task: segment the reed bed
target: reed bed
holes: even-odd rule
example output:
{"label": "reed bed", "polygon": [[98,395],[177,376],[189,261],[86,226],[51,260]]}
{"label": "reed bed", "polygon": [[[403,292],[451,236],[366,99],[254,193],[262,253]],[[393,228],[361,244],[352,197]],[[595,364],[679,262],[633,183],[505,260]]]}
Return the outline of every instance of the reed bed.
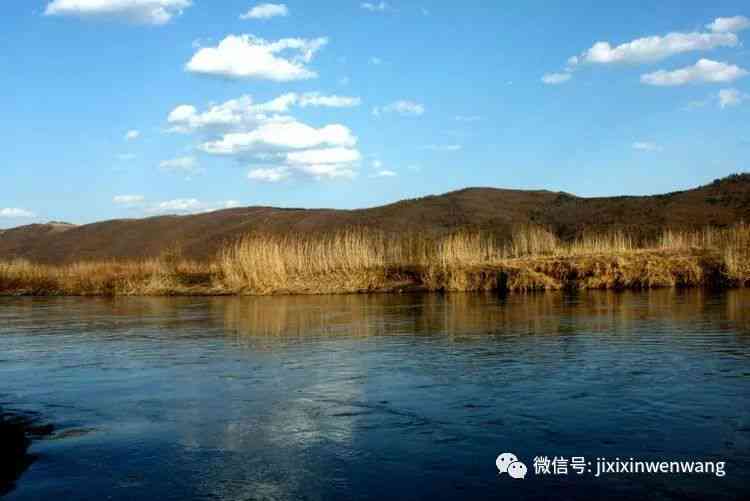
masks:
{"label": "reed bed", "polygon": [[95,296],[138,295],[187,295],[193,293],[221,292],[213,283],[217,273],[216,266],[185,261],[178,263],[173,263],[159,259],[127,262],[110,261],[102,262],[83,262],[59,266],[42,265],[23,260],[0,262],[0,293],[19,295],[72,295]]}
{"label": "reed bed", "polygon": [[528,225],[515,228],[510,238],[503,240],[477,231],[460,231],[439,237],[416,234],[396,235],[360,227],[314,236],[307,234],[274,235],[259,233],[249,234],[226,246],[213,263],[198,263],[183,259],[180,251],[169,250],[156,259],[127,262],[84,262],[61,266],[40,265],[25,261],[0,262],[0,293],[38,295],[145,295],[329,293],[412,290],[503,290],[520,291],[571,288],[590,289],[595,288],[612,289],[692,286],[750,286],[750,225],[740,223],[728,228],[707,228],[696,231],[666,230],[651,242],[639,241],[622,232],[585,235],[571,241],[562,241],[549,229]]}

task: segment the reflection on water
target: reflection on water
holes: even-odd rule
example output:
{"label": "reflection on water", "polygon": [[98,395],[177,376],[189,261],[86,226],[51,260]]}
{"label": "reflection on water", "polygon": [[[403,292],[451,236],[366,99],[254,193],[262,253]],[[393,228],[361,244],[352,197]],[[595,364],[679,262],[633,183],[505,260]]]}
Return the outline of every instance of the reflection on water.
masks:
{"label": "reflection on water", "polygon": [[[750,461],[750,294],[744,290],[722,293],[665,290],[648,292],[515,295],[429,294],[235,298],[0,299],[0,401],[42,412],[63,430],[58,440],[39,441],[32,447],[40,456],[8,499],[37,499],[61,496],[79,499],[263,499],[500,498],[522,499],[575,498],[740,499],[749,494],[745,484]],[[537,455],[726,461],[727,476],[629,475],[608,478],[535,476],[530,461]],[[497,475],[494,457],[508,449],[527,461],[531,471],[524,482]]]}

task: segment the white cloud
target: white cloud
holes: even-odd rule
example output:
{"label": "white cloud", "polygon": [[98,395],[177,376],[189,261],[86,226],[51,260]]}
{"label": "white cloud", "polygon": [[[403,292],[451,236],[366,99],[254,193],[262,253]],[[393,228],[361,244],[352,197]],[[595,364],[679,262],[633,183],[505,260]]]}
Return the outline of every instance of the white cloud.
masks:
{"label": "white cloud", "polygon": [[246,13],[240,16],[240,19],[246,20],[249,19],[268,19],[279,16],[282,17],[289,15],[289,10],[285,4],[279,4],[263,3],[265,4],[260,4],[252,8]]}
{"label": "white cloud", "polygon": [[299,96],[294,93],[288,93],[277,97],[270,101],[258,104],[248,110],[261,113],[274,112],[279,113],[288,111],[290,107],[296,104],[299,100]]}
{"label": "white cloud", "polygon": [[748,74],[748,72],[738,66],[706,59],[701,59],[694,65],[672,71],[661,70],[651,73],[645,74],[641,76],[641,82],[645,84],[659,86],[677,86],[692,83],[722,83],[731,82]]}
{"label": "white cloud", "polygon": [[[166,120],[172,127],[171,132],[188,132],[192,130],[208,127],[223,127],[245,125],[252,123],[258,123],[267,119],[266,115],[255,105],[249,96],[243,96],[218,105],[213,105],[207,110],[201,113],[192,105],[181,105],[172,110]],[[280,101],[272,104],[278,106]],[[267,103],[269,108],[272,107],[271,103]]]}
{"label": "white cloud", "polygon": [[194,198],[182,198],[180,199],[175,199],[162,202],[159,203],[146,209],[146,213],[193,213],[205,211],[207,205]]}
{"label": "white cloud", "polygon": [[462,150],[462,145],[454,144],[440,145],[432,144],[434,145],[429,145],[424,148],[426,149],[436,151],[453,152]]}
{"label": "white cloud", "polygon": [[633,142],[631,147],[635,150],[653,152],[658,152],[664,150],[661,146],[653,142],[645,141]]}
{"label": "white cloud", "polygon": [[406,100],[399,100],[382,107],[377,107],[373,109],[373,115],[378,116],[385,113],[395,113],[404,116],[422,116],[425,112],[425,108],[422,104]]}
{"label": "white cloud", "polygon": [[705,26],[711,31],[717,33],[738,32],[748,28],[750,28],[750,19],[744,16],[736,16],[732,17],[721,17],[717,18],[711,23]]}
{"label": "white cloud", "polygon": [[361,102],[360,98],[355,97],[332,95],[325,95],[315,92],[303,93],[305,94],[290,93],[284,94],[270,101],[262,103],[254,103],[251,97],[246,95],[217,105],[213,105],[203,112],[199,112],[193,105],[180,105],[173,109],[167,117],[167,121],[171,127],[168,131],[186,133],[203,128],[253,128],[265,123],[276,122],[294,122],[292,117],[280,115],[269,115],[269,113],[283,113],[289,111],[293,106],[308,107],[329,107],[338,108],[358,106]]}
{"label": "white cloud", "polygon": [[384,12],[390,9],[390,6],[386,2],[382,1],[378,3],[368,2],[363,2],[360,4],[361,8],[367,10],[371,12]]}
{"label": "white cloud", "polygon": [[343,148],[340,147],[336,148],[314,149],[297,152],[290,152],[286,154],[286,159],[288,163],[293,165],[316,164],[347,164],[357,162],[361,160],[361,156],[358,150],[350,148]]}
{"label": "white cloud", "polygon": [[258,168],[250,170],[247,177],[252,180],[275,183],[288,179],[291,175],[288,167],[282,166],[277,167],[263,168]]}
{"label": "white cloud", "polygon": [[130,141],[134,140],[140,137],[140,131],[136,130],[130,130],[126,132],[125,136],[125,140]]}
{"label": "white cloud", "polygon": [[653,36],[641,38],[613,47],[609,42],[603,41],[598,42],[578,56],[570,57],[567,64],[571,67],[581,63],[602,64],[622,63],[631,64],[655,62],[685,52],[710,50],[719,47],[735,47],[739,43],[736,35],[732,33],[670,33],[664,36]]}
{"label": "white cloud", "polygon": [[390,177],[394,177],[397,176],[397,173],[391,170],[384,169],[376,172],[375,173],[370,175],[369,177],[374,178]]}
{"label": "white cloud", "polygon": [[340,178],[345,179],[352,179],[356,176],[356,172],[353,167],[346,164],[306,164],[299,167],[298,169],[300,173],[318,180],[325,179],[336,179]]}
{"label": "white cloud", "polygon": [[113,203],[120,205],[136,205],[142,203],[145,199],[143,195],[118,195],[113,198]]}
{"label": "white cloud", "polygon": [[356,171],[362,156],[356,149],[346,148],[325,148],[321,149],[313,149],[296,152],[289,152],[283,155],[283,165],[257,167],[249,171],[248,178],[256,181],[271,182],[279,182],[287,179],[295,175],[322,180],[320,179],[352,178],[356,176]]}
{"label": "white cloud", "polygon": [[190,199],[175,199],[159,203],[156,207],[161,210],[172,211],[190,211],[195,210],[201,208],[202,204],[195,197]]}
{"label": "white cloud", "polygon": [[353,97],[333,95],[327,96],[314,92],[306,93],[299,96],[299,105],[303,107],[327,107],[338,108],[355,107],[361,105],[361,99],[357,97]]}
{"label": "white cloud", "polygon": [[207,212],[237,207],[241,204],[235,200],[229,200],[211,203],[201,201],[195,198],[178,198],[180,199],[167,200],[151,206],[145,209],[146,213],[158,214],[179,213],[191,214]]}
{"label": "white cloud", "polygon": [[159,167],[164,170],[191,174],[195,174],[201,172],[201,170],[195,157],[189,156],[184,156],[160,162]]}
{"label": "white cloud", "polygon": [[46,6],[45,15],[75,16],[85,18],[103,18],[122,19],[129,22],[145,24],[162,25],[167,23],[176,15],[181,14],[183,10],[191,6],[191,0],[54,0]]}
{"label": "white cloud", "polygon": [[[322,94],[317,92],[300,93],[288,93],[264,103],[256,103],[248,96],[213,105],[201,112],[191,105],[181,105],[172,110],[167,119],[172,131],[188,133],[200,131],[207,136],[198,146],[199,150],[212,155],[241,157],[255,162],[248,174],[248,178],[255,181],[276,182],[295,176],[319,179],[330,178],[354,178],[361,159],[361,153],[355,149],[357,138],[348,127],[337,123],[316,127],[305,124],[291,116],[283,114],[293,107],[348,107],[360,105],[361,99],[354,97]],[[181,161],[173,166],[182,167]]]}
{"label": "white cloud", "polygon": [[717,97],[719,102],[719,106],[723,109],[729,107],[737,106],[747,99],[750,99],[750,95],[742,92],[734,88],[729,88],[725,89],[721,89],[718,93]]}
{"label": "white cloud", "polygon": [[248,151],[308,149],[323,146],[354,146],[358,140],[347,127],[339,124],[328,125],[318,129],[297,121],[286,121],[288,122],[266,123],[253,130],[244,132],[234,132],[226,134],[220,139],[203,143],[199,148],[204,152],[217,155],[232,155]]}
{"label": "white cloud", "polygon": [[304,39],[298,38],[287,38],[272,42],[250,35],[229,35],[215,47],[200,48],[186,65],[187,71],[200,74],[237,78],[249,78],[266,79],[281,82],[314,78],[318,75],[306,66],[320,49],[327,44],[327,38]]}
{"label": "white cloud", "polygon": [[571,79],[571,74],[567,72],[561,73],[550,73],[543,75],[541,80],[544,84],[551,85],[557,85],[565,83]]}
{"label": "white cloud", "polygon": [[9,218],[30,218],[35,217],[35,214],[27,210],[18,208],[2,208],[0,211],[0,217]]}

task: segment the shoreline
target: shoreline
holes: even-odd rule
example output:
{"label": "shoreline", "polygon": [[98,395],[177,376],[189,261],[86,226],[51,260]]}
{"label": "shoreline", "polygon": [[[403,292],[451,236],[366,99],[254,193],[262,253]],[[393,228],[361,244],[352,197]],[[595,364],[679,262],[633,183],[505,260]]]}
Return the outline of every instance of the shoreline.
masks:
{"label": "shoreline", "polygon": [[[75,266],[80,276],[60,278],[62,267],[43,267],[40,273],[3,280],[0,274],[0,297],[102,296],[218,296],[241,295],[253,296],[422,292],[472,292],[477,291],[507,293],[565,290],[637,290],[661,288],[704,288],[727,289],[750,286],[750,277],[743,274],[732,274],[720,253],[701,250],[685,252],[658,250],[633,250],[628,252],[588,254],[572,256],[542,256],[505,259],[492,263],[389,266],[349,269],[333,269],[322,272],[299,273],[263,283],[246,279],[244,283],[230,280],[221,267],[172,266],[150,268],[141,263],[83,263]],[[102,267],[107,267],[110,273],[103,273]]]}

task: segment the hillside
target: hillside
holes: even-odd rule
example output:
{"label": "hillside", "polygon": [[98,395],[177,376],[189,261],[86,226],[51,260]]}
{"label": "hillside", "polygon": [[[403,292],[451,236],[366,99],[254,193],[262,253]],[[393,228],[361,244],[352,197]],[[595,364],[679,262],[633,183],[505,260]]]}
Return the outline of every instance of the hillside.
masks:
{"label": "hillside", "polygon": [[55,264],[91,260],[154,257],[178,242],[185,258],[210,259],[226,243],[249,231],[258,230],[274,233],[318,233],[350,226],[361,225],[393,232],[415,231],[439,234],[466,227],[478,228],[505,238],[515,225],[533,223],[548,227],[563,239],[620,228],[636,236],[651,237],[666,227],[679,230],[697,229],[707,225],[726,226],[739,221],[750,221],[750,173],[728,177],[698,188],[661,195],[584,198],[561,192],[512,190],[489,188],[469,188],[441,195],[402,201],[380,207],[352,210],[310,209],[287,209],[264,207],[237,208],[186,216],[163,216],[140,219],[113,220],[78,226],[56,223],[31,225],[0,231],[0,260],[25,258],[35,262]]}

